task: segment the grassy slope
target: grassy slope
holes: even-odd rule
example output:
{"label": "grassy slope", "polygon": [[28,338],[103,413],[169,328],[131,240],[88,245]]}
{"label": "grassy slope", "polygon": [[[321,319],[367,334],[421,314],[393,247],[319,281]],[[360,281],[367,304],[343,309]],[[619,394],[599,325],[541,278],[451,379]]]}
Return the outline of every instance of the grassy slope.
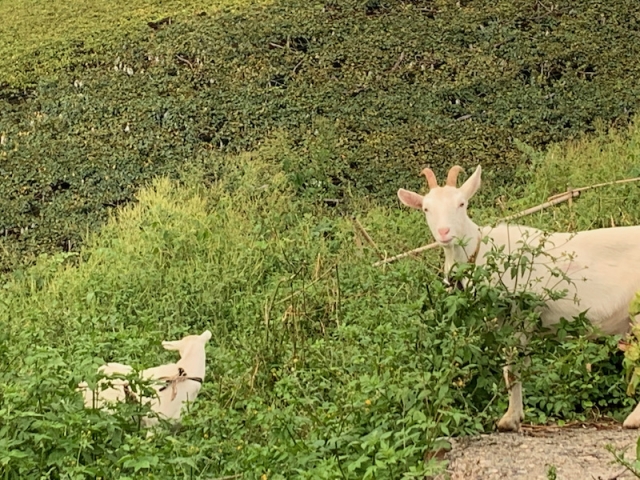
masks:
{"label": "grassy slope", "polygon": [[[476,220],[492,221],[508,211],[530,206],[565,188],[640,174],[640,130],[634,126],[573,144],[556,146],[546,156],[520,144],[501,150],[514,130],[536,145],[594,128],[594,111],[610,120],[633,106],[635,71],[600,70],[591,82],[578,65],[566,67],[564,80],[545,68],[574,47],[602,56],[633,55],[633,43],[622,55],[608,36],[636,34],[614,21],[621,12],[633,19],[635,4],[623,2],[601,23],[582,22],[601,16],[590,1],[576,10],[531,12],[516,2],[464,3],[460,9],[446,2],[328,3],[324,11],[316,3],[253,7],[211,17],[189,16],[150,35],[134,21],[109,43],[99,34],[94,53],[86,53],[69,38],[61,41],[74,51],[59,63],[47,61],[5,90],[1,132],[7,136],[2,174],[10,195],[1,203],[6,227],[41,221],[41,230],[5,239],[4,265],[15,265],[16,252],[52,251],[47,242],[80,237],[88,224],[100,224],[108,207],[131,199],[139,183],[165,172],[181,181],[160,180],[137,194],[137,203],[124,208],[76,254],[42,257],[34,268],[12,271],[0,304],[0,471],[8,479],[64,476],[119,478],[216,477],[244,472],[244,478],[394,478],[423,474],[423,454],[441,434],[487,430],[505,407],[499,368],[504,352],[483,337],[482,316],[445,293],[435,278],[441,253],[429,252],[422,261],[407,259],[383,270],[372,268],[373,251],[357,246],[350,223],[313,205],[319,196],[343,194],[381,248],[390,254],[426,243],[427,229],[418,213],[388,206],[398,185],[418,189],[414,168],[427,150],[439,166],[469,153],[468,165],[482,159],[487,181],[471,209]],[[101,362],[113,360],[143,366],[175,358],[158,347],[160,341],[207,328],[214,330],[205,388],[178,435],[165,431],[148,441],[128,422],[133,406],[114,416],[85,411],[72,388]],[[528,419],[588,417],[592,408],[619,416],[629,409],[611,342],[598,346],[579,340],[533,353],[533,375],[525,382]],[[640,222],[639,185],[626,185],[589,192],[573,203],[522,220],[527,224],[561,230]],[[417,17],[450,36],[432,55],[444,57],[446,66],[423,73],[417,62],[429,44],[415,27]],[[515,44],[502,56],[471,51],[468,40],[485,34]],[[540,76],[521,71],[519,52],[534,45],[539,48]],[[490,104],[506,108],[477,122],[451,122],[470,105],[479,113]],[[311,41],[305,53],[297,47],[268,49],[265,44],[302,36]],[[268,82],[302,61],[300,75],[289,75],[286,90]],[[499,85],[515,85],[514,72],[527,76],[527,98]],[[601,32],[588,47],[570,40],[595,26]],[[408,44],[416,60],[389,72]],[[352,168],[350,188],[325,183]],[[500,170],[503,152],[509,162],[534,165],[530,169]],[[142,22],[168,12],[133,10]],[[21,98],[20,87],[38,78],[38,88]],[[46,53],[50,60],[61,45],[54,39]],[[484,34],[463,27],[466,21],[483,26]],[[259,145],[254,153],[224,153]],[[191,8],[174,3],[170,14]],[[454,101],[465,91],[470,103]],[[352,98],[344,93],[362,87]],[[552,26],[559,36],[544,34]],[[127,48],[115,46],[127,37]]]}
{"label": "grassy slope", "polygon": [[[237,4],[235,9],[221,9],[210,4],[170,3],[168,7],[123,7],[128,14],[120,16],[117,3],[83,26],[82,4],[70,3],[68,21],[79,22],[84,44],[76,42],[73,32],[43,48],[43,64],[22,79],[14,78],[0,93],[2,112],[0,116],[0,189],[7,194],[0,197],[1,264],[6,271],[32,260],[39,253],[78,248],[84,233],[102,224],[112,206],[130,201],[137,188],[158,174],[174,173],[186,163],[198,163],[214,177],[224,154],[255,149],[276,130],[286,130],[295,156],[280,159],[300,195],[314,202],[338,197],[343,212],[353,210],[352,200],[367,196],[391,205],[397,185],[418,186],[417,171],[427,162],[440,171],[455,161],[469,167],[479,161],[492,172],[491,185],[508,183],[516,166],[527,161],[513,141],[518,139],[536,148],[593,130],[595,118],[623,124],[639,105],[640,43],[635,25],[640,14],[638,2],[560,1],[550,8],[528,0],[472,1],[300,1],[289,0],[267,4]],[[176,11],[175,23],[152,30],[145,22]],[[34,44],[22,43],[14,51],[27,54]],[[11,59],[3,67],[21,69],[21,60]],[[124,27],[104,31],[119,19]],[[26,9],[13,9],[11,15],[25,15]]]}
{"label": "grassy slope", "polygon": [[[354,242],[352,226],[345,220],[327,218],[295,198],[293,185],[273,160],[292,152],[283,137],[269,142],[256,153],[226,157],[220,181],[211,182],[198,167],[184,172],[182,185],[161,178],[138,195],[138,204],[125,208],[84,246],[79,258],[65,255],[41,259],[36,268],[17,272],[5,288],[0,312],[3,340],[0,354],[4,442],[0,444],[4,470],[9,477],[30,478],[44,471],[123,478],[147,473],[153,478],[232,475],[243,471],[246,478],[364,478],[367,473],[381,479],[424,473],[422,455],[441,434],[461,434],[492,428],[494,419],[506,408],[499,372],[504,352],[482,334],[486,307],[467,297],[477,312],[460,303],[456,315],[452,299],[434,278],[440,253],[431,251],[423,261],[408,259],[382,270],[370,266],[376,255]],[[84,411],[72,387],[103,361],[123,361],[139,367],[174,358],[160,350],[159,341],[207,328],[215,332],[208,353],[210,367],[202,393],[177,436],[166,430],[146,442],[128,420],[132,406],[113,416]],[[592,409],[620,416],[628,408],[613,340],[601,346],[578,340],[559,347],[542,347],[533,354],[533,375],[525,380],[528,419],[589,417]],[[522,170],[514,184],[520,190],[504,192],[507,207],[527,206],[562,188],[566,179],[574,186],[608,180],[638,168],[640,132],[635,126],[627,133],[603,134],[593,141],[558,148],[534,161],[535,171]],[[640,221],[639,185],[625,185],[583,195],[570,209],[566,205],[524,220],[529,224],[562,228],[634,223]],[[393,253],[425,242],[426,228],[418,213],[398,208],[372,207],[360,219],[383,250]],[[473,202],[474,218],[492,220],[502,213],[486,197]],[[11,457],[9,451],[26,451],[26,457]]]}

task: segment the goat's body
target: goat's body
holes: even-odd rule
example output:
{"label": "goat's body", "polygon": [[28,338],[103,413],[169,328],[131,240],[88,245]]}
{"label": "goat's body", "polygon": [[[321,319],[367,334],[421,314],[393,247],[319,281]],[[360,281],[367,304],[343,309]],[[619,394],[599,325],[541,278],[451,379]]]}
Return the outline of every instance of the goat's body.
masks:
{"label": "goat's body", "polygon": [[[105,379],[100,379],[97,385],[97,392],[90,389],[86,382],[81,382],[78,386],[78,390],[82,392],[85,407],[90,408],[104,408],[108,410],[108,406],[118,402],[125,401],[126,397],[125,387],[128,386],[128,381],[121,379]],[[103,365],[98,368],[98,372],[107,376],[115,374],[128,375],[132,373],[134,369],[127,365],[113,362]]]}
{"label": "goat's body", "polygon": [[[505,246],[505,253],[517,251],[525,244],[534,249],[543,241],[545,256],[539,255],[533,261],[532,268],[523,276],[513,280],[507,272],[501,279],[509,288],[524,288],[540,293],[545,289],[567,290],[567,295],[561,299],[548,301],[541,313],[543,325],[550,326],[559,322],[562,317],[569,320],[585,311],[588,319],[605,334],[625,334],[629,328],[629,316],[628,307],[636,292],[640,290],[640,226],[605,228],[574,233],[556,233],[545,236],[542,231],[525,226],[501,224],[495,227],[482,227],[479,234],[491,237],[491,242],[481,244],[476,262],[482,265],[485,260],[484,255],[493,247]],[[561,271],[570,281],[552,274],[554,268]],[[525,254],[530,259],[531,255]]]}

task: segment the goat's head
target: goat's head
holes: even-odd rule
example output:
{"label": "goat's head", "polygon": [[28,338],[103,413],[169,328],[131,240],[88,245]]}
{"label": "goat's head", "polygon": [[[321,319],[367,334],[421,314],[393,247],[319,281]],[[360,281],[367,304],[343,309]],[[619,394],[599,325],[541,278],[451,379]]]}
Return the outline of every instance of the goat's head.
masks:
{"label": "goat's head", "polygon": [[188,350],[189,350],[196,346],[204,347],[204,345],[208,342],[212,335],[210,331],[208,329],[200,335],[190,335],[186,336],[180,340],[172,341],[163,341],[162,346],[167,350],[177,350],[182,357]]}
{"label": "goat's head", "polygon": [[399,189],[397,195],[403,204],[412,208],[423,210],[429,227],[436,241],[443,246],[451,245],[454,239],[461,237],[469,220],[467,213],[468,200],[474,195],[480,186],[481,180],[481,166],[477,167],[475,171],[460,188],[456,187],[457,177],[462,168],[458,166],[454,166],[449,170],[445,186],[438,186],[435,175],[431,169],[426,168],[421,172],[426,178],[429,188],[429,193],[423,196],[417,193],[403,189]]}

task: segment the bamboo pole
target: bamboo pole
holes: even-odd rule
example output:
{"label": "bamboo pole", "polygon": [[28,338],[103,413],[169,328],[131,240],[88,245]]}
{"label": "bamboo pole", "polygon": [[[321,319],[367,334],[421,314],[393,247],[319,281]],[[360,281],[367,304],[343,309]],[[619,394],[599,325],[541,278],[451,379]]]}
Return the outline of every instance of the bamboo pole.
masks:
{"label": "bamboo pole", "polygon": [[[558,204],[567,201],[571,202],[575,198],[579,197],[581,192],[600,187],[640,181],[640,177],[633,177],[635,178],[625,179],[597,184],[587,186],[578,188],[573,188],[569,187],[567,191],[548,197],[548,201],[541,204],[511,215],[502,218],[501,221],[508,221],[523,217],[540,211],[547,208]],[[437,241],[430,244],[378,261],[373,264],[374,267],[393,262],[403,258],[429,250],[438,246]],[[374,247],[380,256],[380,251],[367,234],[363,231],[367,239]]]}
{"label": "bamboo pole", "polygon": [[[549,207],[563,202],[580,195],[580,191],[576,189],[571,191],[563,193],[562,195],[544,203],[530,208],[512,215],[502,218],[501,221],[507,221],[511,220],[535,213]],[[374,267],[393,262],[411,255],[418,254],[438,246],[438,242],[436,242],[387,258],[381,260],[373,264]]]}
{"label": "bamboo pole", "polygon": [[508,221],[525,216],[535,213],[551,206],[553,206],[563,202],[579,196],[581,192],[577,189],[575,189],[554,197],[555,198],[539,205],[535,206],[520,212],[508,216],[501,219],[503,221]]}
{"label": "bamboo pole", "polygon": [[[573,192],[580,192],[588,190],[605,186],[628,183],[638,181],[640,181],[640,177],[635,177],[633,178],[620,180],[596,184],[575,189],[572,189]],[[567,192],[564,192],[548,197],[549,202],[550,201],[561,196],[566,195]]]}

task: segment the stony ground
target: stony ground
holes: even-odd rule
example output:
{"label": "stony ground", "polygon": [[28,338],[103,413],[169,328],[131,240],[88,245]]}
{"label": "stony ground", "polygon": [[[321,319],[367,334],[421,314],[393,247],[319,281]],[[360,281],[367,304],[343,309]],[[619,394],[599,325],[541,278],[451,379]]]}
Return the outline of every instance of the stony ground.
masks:
{"label": "stony ground", "polygon": [[[498,433],[452,440],[452,449],[444,457],[450,461],[446,474],[438,477],[443,480],[525,480],[545,480],[549,479],[566,480],[609,480],[637,478],[618,464],[613,463],[613,456],[606,448],[607,444],[619,449],[627,449],[625,456],[630,461],[635,454],[635,446],[640,432],[621,429],[620,425],[589,425],[581,424],[568,427],[539,427],[525,426],[520,433]],[[555,476],[549,471],[555,469]]]}

